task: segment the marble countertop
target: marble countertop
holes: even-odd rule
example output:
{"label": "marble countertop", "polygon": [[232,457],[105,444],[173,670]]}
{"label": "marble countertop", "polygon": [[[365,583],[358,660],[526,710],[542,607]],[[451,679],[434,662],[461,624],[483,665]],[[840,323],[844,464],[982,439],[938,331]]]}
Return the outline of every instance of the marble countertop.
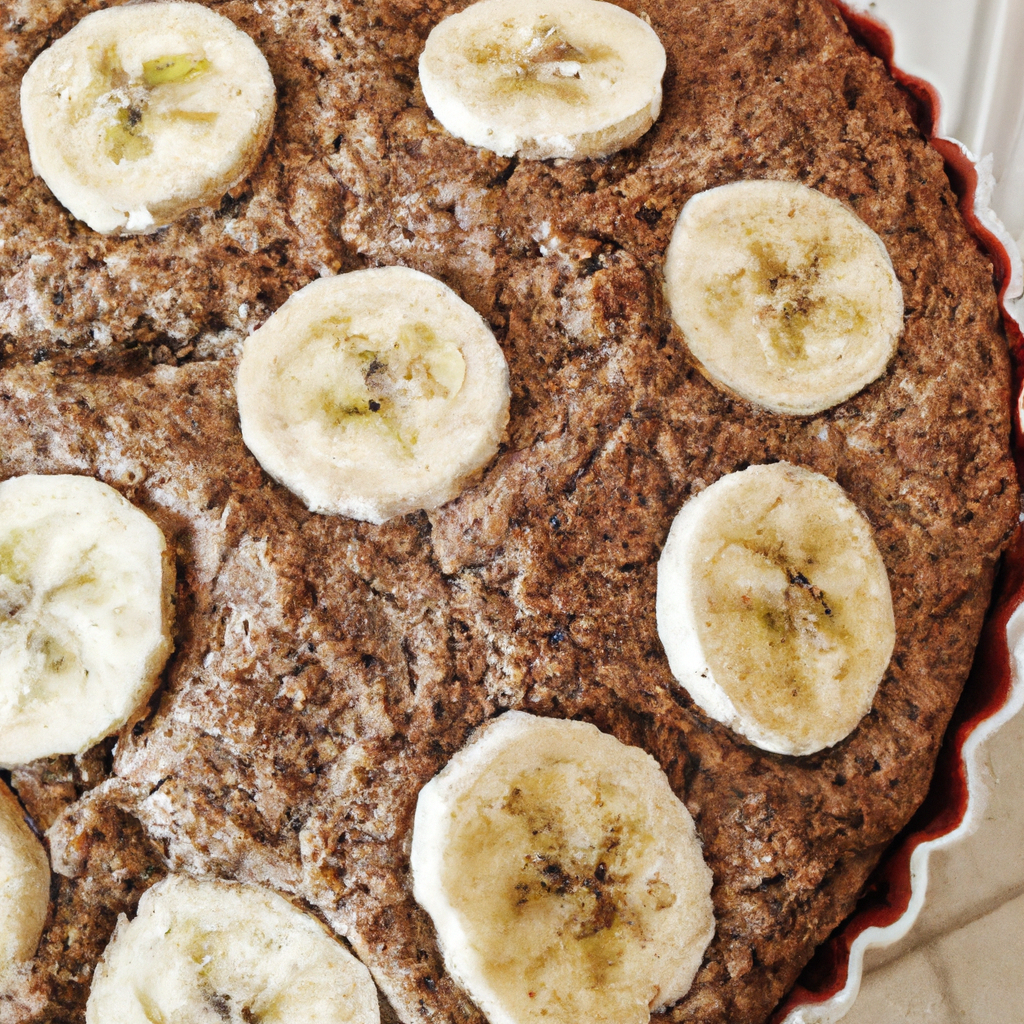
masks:
{"label": "marble countertop", "polygon": [[1020,1024],[1024,1019],[1024,820],[1024,713],[1019,713],[987,743],[982,760],[988,772],[988,802],[976,832],[949,849],[933,853],[926,902],[914,927],[902,942],[888,949],[868,952],[860,994],[842,1024]]}

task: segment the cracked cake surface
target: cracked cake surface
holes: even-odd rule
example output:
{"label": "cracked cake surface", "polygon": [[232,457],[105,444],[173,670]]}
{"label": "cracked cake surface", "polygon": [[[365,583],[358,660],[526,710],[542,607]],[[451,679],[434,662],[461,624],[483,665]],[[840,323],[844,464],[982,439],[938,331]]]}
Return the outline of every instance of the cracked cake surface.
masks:
{"label": "cracked cake surface", "polygon": [[[999,554],[1017,520],[1017,484],[1009,449],[1010,370],[989,265],[962,224],[938,154],[929,148],[880,62],[858,47],[827,0],[656,0],[622,5],[649,19],[669,52],[661,118],[635,146],[602,161],[538,162],[499,157],[454,139],[429,115],[415,68],[429,28],[460,5],[420,0],[210,3],[254,38],[276,78],[279,108],[273,136],[257,171],[219,203],[147,237],[101,237],[73,219],[33,175],[17,109],[20,78],[37,53],[99,4],[52,0],[0,3],[0,473],[90,474],[114,486],[162,527],[178,563],[176,645],[159,692],[118,735],[76,758],[58,756],[14,769],[11,783],[47,839],[54,875],[50,916],[37,954],[0,1006],[1,1022],[81,1022],[90,975],[120,913],[131,913],[143,890],[169,871],[265,883],[311,909],[349,942],[403,1021],[482,1022],[479,1012],[445,972],[431,923],[412,898],[407,856],[417,793],[483,721],[509,708],[585,720],[654,754],[692,815],[713,875],[717,930],[689,994],[655,1019],[720,1024],[762,1023],[817,946],[850,911],[871,868],[925,795],[939,743],[971,662]],[[323,274],[400,263],[439,277],[486,318],[510,363],[511,419],[498,455],[457,500],[377,526],[313,513],[265,475],[241,442],[233,385],[240,341],[299,288]],[[785,459],[836,479],[871,523],[890,578],[897,646],[871,711],[845,741],[804,759],[763,753],[702,713],[673,682],[655,627],[656,563],[673,517],[686,498],[736,468]],[[751,176],[803,181],[846,204],[883,238],[904,291],[905,330],[887,373],[853,398],[813,418],[777,415],[720,392],[699,373],[666,309],[660,272],[673,223],[686,200],[700,190]]]}

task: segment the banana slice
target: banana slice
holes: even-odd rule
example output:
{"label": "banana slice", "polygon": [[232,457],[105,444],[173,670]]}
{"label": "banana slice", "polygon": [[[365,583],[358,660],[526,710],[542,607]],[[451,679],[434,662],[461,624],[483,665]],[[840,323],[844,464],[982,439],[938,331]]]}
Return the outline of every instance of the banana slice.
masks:
{"label": "banana slice", "polygon": [[797,182],[743,181],[701,192],[686,203],[673,231],[665,263],[665,288],[673,318],[682,330],[690,350],[711,378],[724,388],[778,413],[810,416],[843,401],[883,374],[895,350],[904,323],[902,290],[883,242],[873,231],[841,203]]}
{"label": "banana slice", "polygon": [[340,514],[375,523],[422,508],[431,509],[455,497],[464,482],[494,455],[509,415],[508,364],[483,318],[440,281],[403,266],[359,271],[311,283],[294,295],[246,342],[236,386],[243,439],[265,470],[315,511]]}
{"label": "banana slice", "polygon": [[837,743],[852,731],[869,709],[894,647],[895,624],[886,569],[866,520],[838,485],[822,475],[785,463],[753,467],[725,476],[686,503],[673,521],[658,567],[657,618],[659,633],[675,678],[708,714],[762,748],[776,753],[805,755]]}
{"label": "banana slice", "polygon": [[135,919],[129,923],[123,914],[95,972],[86,1009],[86,1024],[300,1024],[379,1024],[379,1000],[368,970],[316,921],[280,896],[260,887],[224,881],[197,881],[181,876],[169,876],[142,895]]}
{"label": "banana slice", "polygon": [[160,528],[109,486],[85,476],[20,476],[0,484],[0,767],[11,767],[43,756],[81,752],[119,727],[152,692],[171,649],[173,568]]}
{"label": "banana slice", "polygon": [[690,814],[674,794],[656,761],[642,750],[625,745],[588,724],[546,719],[511,710],[483,728],[419,794],[411,850],[414,896],[432,917],[446,966],[493,1024],[607,1022],[611,1024],[647,1024],[650,1012],[679,1000],[688,990],[714,932],[710,869],[705,864]]}
{"label": "banana slice", "polygon": [[33,956],[41,936],[49,904],[50,871],[46,854],[39,840],[27,825],[20,804],[8,788],[0,780],[0,997],[11,988],[18,965]]}
{"label": "banana slice", "polygon": [[666,58],[664,48],[652,28],[628,11],[600,0],[483,0],[443,20],[431,31],[419,62],[420,81],[427,104],[448,131],[472,145],[486,148],[506,157],[517,153],[533,159],[603,157],[632,144],[652,126],[660,112]]}
{"label": "banana slice", "polygon": [[198,4],[155,2],[115,7],[90,14],[37,58],[23,78],[21,92],[22,119],[34,170],[69,211],[99,233],[153,231],[199,206],[214,203],[255,167],[271,134],[275,110],[275,88],[266,60],[251,39],[226,18]]}

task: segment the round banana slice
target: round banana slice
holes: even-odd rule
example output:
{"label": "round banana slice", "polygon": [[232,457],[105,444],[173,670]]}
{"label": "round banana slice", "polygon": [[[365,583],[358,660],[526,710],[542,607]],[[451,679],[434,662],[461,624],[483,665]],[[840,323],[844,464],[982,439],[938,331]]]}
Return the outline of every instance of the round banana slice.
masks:
{"label": "round banana slice", "polygon": [[10,767],[45,756],[81,752],[122,725],[136,707],[152,693],[171,648],[173,568],[162,532],[150,519],[110,487],[89,477],[56,475],[15,477],[0,484],[0,767]]}
{"label": "round banana slice", "polygon": [[271,890],[225,881],[199,881],[172,875],[152,887],[141,897],[136,917],[129,923],[123,914],[95,972],[86,1009],[86,1024],[254,1024],[379,1024],[379,1002],[369,971],[314,919]]}
{"label": "round banana slice", "polygon": [[507,157],[517,153],[533,159],[603,157],[632,144],[652,126],[660,112],[666,58],[664,48],[653,29],[628,11],[600,0],[482,0],[447,18],[432,29],[419,62],[420,81],[427,104],[448,131],[467,142]]}
{"label": "round banana slice", "polygon": [[869,710],[895,644],[895,624],[887,572],[867,521],[838,485],[822,475],[785,463],[753,467],[725,476],[686,503],[673,521],[658,567],[656,622],[674,677],[708,714],[762,748],[776,753],[805,755],[834,744],[849,734]]}
{"label": "round banana slice", "polygon": [[69,211],[99,233],[137,233],[155,230],[196,207],[213,203],[255,167],[271,134],[275,110],[275,87],[265,58],[250,38],[226,18],[198,4],[152,2],[94,11],[38,57],[23,78],[21,92],[22,119],[34,170]]}
{"label": "round banana slice", "polygon": [[738,182],[699,193],[687,201],[674,228],[665,263],[665,289],[673,317],[682,330],[690,350],[712,380],[740,396],[781,414],[810,415],[843,402],[883,374],[896,349],[903,323],[903,293],[886,249],[878,235],[841,203],[799,183],[763,180]]}
{"label": "round banana slice", "polygon": [[7,787],[0,780],[0,996],[10,989],[17,966],[33,956],[41,936],[49,904],[50,870],[46,854],[39,840],[27,825],[19,803]]}
{"label": "round banana slice", "polygon": [[509,415],[508,367],[496,340],[481,317],[442,282],[403,266],[359,271],[315,281],[295,294],[246,341],[236,387],[243,439],[265,470],[315,511],[339,514],[376,523],[419,509],[432,509],[454,497],[468,477],[483,467],[495,453]]}
{"label": "round banana slice", "polygon": [[493,1024],[607,1022],[611,1024],[646,1024],[651,1011],[673,1004],[688,991],[715,928],[710,893],[712,882],[689,812],[673,793],[657,762],[643,750],[625,745],[588,724],[540,718],[512,710],[485,726],[419,794],[410,853],[414,896],[432,917],[446,966]]}

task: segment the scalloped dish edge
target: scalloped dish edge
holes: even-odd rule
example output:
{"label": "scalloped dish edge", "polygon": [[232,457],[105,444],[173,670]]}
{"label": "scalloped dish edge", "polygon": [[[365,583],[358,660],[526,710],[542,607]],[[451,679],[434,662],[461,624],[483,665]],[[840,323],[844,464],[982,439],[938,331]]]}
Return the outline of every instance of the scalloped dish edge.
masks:
{"label": "scalloped dish edge", "polygon": [[[985,743],[1024,707],[1024,545],[1019,532],[1006,553],[1002,579],[998,579],[967,687],[980,686],[981,693],[969,695],[974,706],[951,721],[945,742],[949,790],[945,805],[926,822],[897,838],[876,872],[884,876],[893,899],[866,909],[859,909],[825,942],[832,957],[831,983],[816,992],[798,983],[771,1019],[779,1024],[836,1024],[852,1007],[861,986],[866,952],[895,944],[910,933],[926,900],[931,854],[953,846],[973,833],[982,820],[989,794],[982,763]],[[935,134],[941,100],[935,87],[903,72],[893,63],[894,44],[891,30],[864,10],[833,0],[853,34],[882,60],[899,85],[920,106],[919,121],[931,144],[941,153],[969,229],[993,261],[1001,311],[1013,360],[1014,394],[1020,398],[1024,358],[1024,269],[1016,243],[989,205],[994,184],[990,156],[980,160],[957,140]],[[1024,481],[1024,438],[1019,401],[1014,402],[1012,421],[1019,477]],[[939,778],[942,754],[934,778]]]}

